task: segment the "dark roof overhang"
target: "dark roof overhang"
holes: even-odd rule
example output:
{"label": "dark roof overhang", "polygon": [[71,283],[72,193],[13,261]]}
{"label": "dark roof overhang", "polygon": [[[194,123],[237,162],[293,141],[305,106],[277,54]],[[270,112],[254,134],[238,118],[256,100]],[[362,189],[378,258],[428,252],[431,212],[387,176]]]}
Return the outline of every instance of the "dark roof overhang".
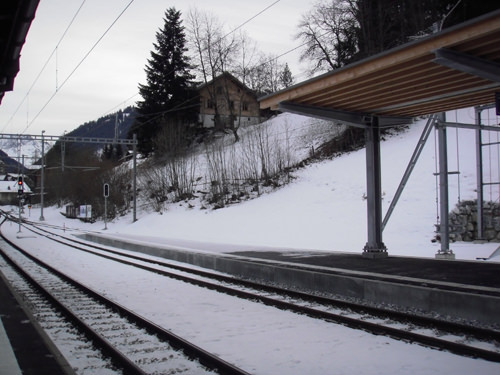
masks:
{"label": "dark roof overhang", "polygon": [[21,50],[26,38],[27,34],[35,15],[40,0],[3,0],[0,4],[0,103],[6,91],[13,91],[14,80],[19,71]]}

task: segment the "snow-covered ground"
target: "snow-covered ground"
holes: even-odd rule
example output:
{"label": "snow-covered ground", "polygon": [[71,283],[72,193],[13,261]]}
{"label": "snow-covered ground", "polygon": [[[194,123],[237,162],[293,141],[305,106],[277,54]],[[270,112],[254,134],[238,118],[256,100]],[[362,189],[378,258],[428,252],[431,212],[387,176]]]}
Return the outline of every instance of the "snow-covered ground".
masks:
{"label": "snow-covered ground", "polygon": [[[190,286],[167,282],[162,278],[84,254],[70,254],[55,247],[45,246],[36,238],[16,234],[15,224],[7,224],[11,237],[33,248],[35,253],[91,284],[124,304],[133,308],[177,333],[191,338],[195,343],[228,359],[257,374],[466,374],[499,374],[499,364],[461,357],[329,324],[264,306],[200,291]],[[242,249],[278,249],[282,251],[300,250],[361,252],[366,241],[365,152],[361,150],[334,159],[314,164],[295,172],[296,179],[289,185],[253,200],[218,210],[202,210],[182,202],[170,206],[162,214],[140,210],[135,224],[130,215],[114,220],[104,229],[103,221],[89,224],[64,218],[56,208],[44,208],[45,222],[64,226],[67,230],[77,228],[199,251],[226,252]],[[440,246],[432,242],[436,213],[434,141],[431,137],[391,219],[383,235],[390,255],[434,257]],[[384,209],[388,206],[424,126],[425,120],[411,126],[408,131],[388,138],[382,145]],[[461,199],[475,199],[475,169],[474,136],[473,131],[461,130],[459,134],[460,190]],[[493,255],[499,244],[453,243],[451,247],[459,259],[491,258],[490,261],[500,261],[500,255]],[[456,130],[449,130],[450,171],[456,169]],[[450,207],[457,201],[458,185],[456,176],[450,176]],[[455,121],[455,114],[462,121],[473,122],[474,113],[470,110],[450,115],[449,121]],[[40,209],[35,207],[25,215],[36,222],[40,216]],[[488,188],[485,199],[498,201],[498,189],[490,192]],[[303,121],[298,117],[288,115],[288,121]]]}
{"label": "snow-covered ground", "polygon": [[[291,184],[253,200],[216,210],[203,210],[183,202],[169,205],[163,214],[139,210],[136,223],[132,223],[131,214],[107,224],[107,233],[122,236],[139,236],[150,241],[181,247],[221,252],[246,248],[258,249],[271,247],[285,251],[308,250],[353,252],[360,253],[366,242],[366,201],[365,152],[363,149],[334,159],[320,162],[294,172],[295,179]],[[440,243],[432,243],[437,215],[435,165],[435,139],[432,133],[396,208],[385,229],[383,239],[390,255],[434,257],[440,247]],[[476,198],[475,134],[472,130],[458,130],[459,147],[457,156],[457,130],[449,128],[448,133],[449,171],[460,170],[460,175],[450,175],[450,210],[458,201],[458,193],[462,200]],[[382,168],[383,209],[385,213],[395,192],[425,124],[423,119],[410,126],[409,130],[389,137],[381,144]],[[481,244],[458,242],[450,246],[458,259],[473,260],[492,256],[491,260],[500,261],[500,257],[493,255],[500,243]],[[90,230],[102,230],[104,226],[101,221],[91,225],[64,218],[55,208],[45,208],[44,215],[48,222],[73,227],[84,227]],[[499,181],[499,155],[497,146],[485,151],[485,181]],[[447,113],[448,121],[474,123],[474,109]],[[304,117],[283,114],[279,121],[302,127],[307,125]],[[485,187],[485,199],[499,202],[498,186]],[[485,142],[497,140],[498,133],[484,134]],[[499,117],[491,116],[489,124],[499,124]],[[41,215],[35,207],[30,218],[36,219]]]}
{"label": "snow-covered ground", "polygon": [[[36,256],[110,298],[209,351],[253,374],[260,375],[282,374],[293,375],[360,374],[380,375],[391,374],[405,374],[409,375],[426,374],[442,375],[449,374],[459,375],[478,374],[491,375],[500,373],[500,364],[456,355],[369,333],[267,306],[260,303],[244,300],[198,287],[76,250],[69,249],[27,231],[19,233],[15,223],[5,223],[1,230],[12,240]],[[85,368],[85,358],[75,358],[77,368]],[[67,353],[68,361],[72,362],[72,353]]]}

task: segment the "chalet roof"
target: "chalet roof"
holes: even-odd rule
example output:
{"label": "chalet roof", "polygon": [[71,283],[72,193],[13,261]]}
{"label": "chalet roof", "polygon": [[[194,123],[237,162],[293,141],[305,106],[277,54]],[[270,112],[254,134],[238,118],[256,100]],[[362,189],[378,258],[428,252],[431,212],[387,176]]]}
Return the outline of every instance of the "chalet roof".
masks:
{"label": "chalet roof", "polygon": [[422,39],[396,48],[325,74],[260,99],[261,108],[269,108],[321,117],[329,117],[330,111],[341,111],[362,116],[393,117],[397,119],[408,118],[462,108],[492,103],[495,101],[495,93],[500,91],[500,11],[495,11]]}
{"label": "chalet roof", "polygon": [[237,78],[229,72],[225,72],[220,75],[216,77],[212,80],[206,83],[204,83],[198,87],[198,91],[199,91],[205,87],[210,86],[216,82],[217,82],[223,79],[232,81],[232,82],[243,90],[254,96],[257,96],[254,90],[253,90],[249,88]]}

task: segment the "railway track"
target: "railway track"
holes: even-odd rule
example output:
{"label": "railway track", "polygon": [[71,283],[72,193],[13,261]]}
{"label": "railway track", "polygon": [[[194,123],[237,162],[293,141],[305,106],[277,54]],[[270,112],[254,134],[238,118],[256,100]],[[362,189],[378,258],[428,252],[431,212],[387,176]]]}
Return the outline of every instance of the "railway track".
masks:
{"label": "railway track", "polygon": [[[249,374],[244,371],[144,318],[81,284],[20,249],[8,252],[1,250],[2,257],[26,283],[36,290],[37,295],[30,300],[43,315],[54,315],[47,312],[46,301],[50,302],[56,312],[64,316],[108,358],[114,367],[124,374],[168,374],[185,373],[208,374]],[[105,361],[104,367],[109,368],[109,363]],[[68,323],[60,322],[57,324],[64,325]],[[96,355],[86,354],[91,357]]]}
{"label": "railway track", "polygon": [[466,356],[500,362],[500,332],[492,330],[485,329],[398,312],[327,298],[256,283],[201,270],[128,254],[117,250],[91,244],[66,237],[26,223],[26,227],[40,235],[44,235],[74,248],[108,258],[193,284],[250,300],[257,300],[265,304],[317,318],[342,324],[352,328],[361,329],[377,335],[383,335]]}

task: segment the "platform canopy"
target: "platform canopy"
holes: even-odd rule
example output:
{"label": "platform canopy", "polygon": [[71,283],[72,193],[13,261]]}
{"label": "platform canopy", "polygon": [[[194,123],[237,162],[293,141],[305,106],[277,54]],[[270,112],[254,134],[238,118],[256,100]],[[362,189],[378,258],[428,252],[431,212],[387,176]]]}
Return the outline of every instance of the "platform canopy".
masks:
{"label": "platform canopy", "polygon": [[443,31],[314,78],[260,99],[261,108],[271,108],[323,118],[335,118],[349,122],[356,126],[364,124],[364,120],[358,116],[378,116],[380,126],[407,121],[403,118],[408,118],[495,102],[495,92],[500,92],[500,11],[496,11]]}
{"label": "platform canopy", "polygon": [[[260,99],[261,108],[267,108],[335,121],[365,129],[367,189],[367,225],[368,239],[362,255],[375,258],[387,256],[387,250],[383,242],[380,145],[380,128],[410,123],[414,117],[445,112],[451,110],[494,103],[496,93],[500,93],[500,10],[498,10],[415,41],[322,75]],[[445,156],[440,158],[440,187],[444,186],[442,197],[446,204],[442,205],[441,212],[447,211],[447,166]],[[440,139],[446,140],[446,134],[444,129],[440,134]]]}
{"label": "platform canopy", "polygon": [[19,63],[22,46],[24,45],[27,34],[35,15],[39,0],[2,0],[0,6],[0,104],[6,91],[12,91],[14,84],[14,80],[19,70]]}

